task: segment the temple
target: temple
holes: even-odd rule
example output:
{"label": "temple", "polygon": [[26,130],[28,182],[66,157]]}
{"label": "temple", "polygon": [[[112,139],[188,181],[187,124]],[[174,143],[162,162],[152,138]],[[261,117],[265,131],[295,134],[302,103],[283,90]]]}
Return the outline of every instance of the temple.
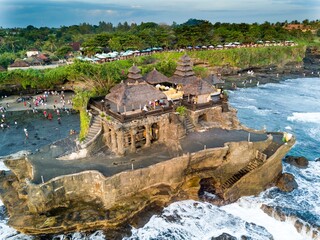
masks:
{"label": "temple", "polygon": [[118,231],[129,226],[137,226],[139,220],[149,218],[143,214],[167,205],[171,202],[189,199],[209,201],[218,205],[234,202],[242,196],[255,195],[269,187],[281,184],[285,181],[282,171],[282,159],[295,143],[294,137],[283,142],[283,133],[279,132],[272,133],[250,129],[242,126],[236,116],[236,110],[228,106],[226,97],[222,90],[213,87],[214,79],[208,82],[195,76],[190,58],[184,55],[180,60],[173,76],[169,78],[154,70],[142,77],[137,66],[130,67],[127,79],[110,89],[110,93],[99,99],[91,99],[88,108],[92,115],[90,128],[85,140],[79,146],[70,139],[64,139],[42,148],[34,154],[26,156],[6,159],[4,163],[11,171],[1,171],[0,176],[0,197],[10,216],[8,224],[23,233],[37,235],[102,229]]}
{"label": "temple", "polygon": [[[128,72],[128,78],[110,89],[110,93],[106,95],[104,99],[98,101],[90,100],[90,107],[95,118],[99,118],[101,122],[102,130],[98,132],[103,134],[103,141],[109,148],[113,152],[119,155],[124,155],[130,152],[136,152],[138,148],[147,147],[158,141],[164,143],[173,142],[183,137],[190,132],[200,128],[213,127],[222,127],[215,125],[215,120],[218,116],[220,120],[224,115],[228,115],[229,109],[225,98],[220,89],[216,89],[213,84],[195,76],[189,56],[185,55],[180,58],[175,72],[173,76],[169,78],[159,72],[155,69],[150,72],[144,77],[140,74],[140,69],[133,65]],[[89,137],[86,142],[93,142]],[[91,134],[92,139],[96,134]]]}

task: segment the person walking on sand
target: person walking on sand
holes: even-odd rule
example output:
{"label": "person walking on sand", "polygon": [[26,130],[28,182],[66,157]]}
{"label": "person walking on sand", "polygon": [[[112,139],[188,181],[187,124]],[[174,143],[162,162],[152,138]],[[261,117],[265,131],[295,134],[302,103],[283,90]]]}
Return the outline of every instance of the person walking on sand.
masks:
{"label": "person walking on sand", "polygon": [[24,131],[26,139],[28,138],[28,132],[26,128],[24,128]]}
{"label": "person walking on sand", "polygon": [[51,112],[49,112],[48,117],[49,120],[52,120],[53,117]]}

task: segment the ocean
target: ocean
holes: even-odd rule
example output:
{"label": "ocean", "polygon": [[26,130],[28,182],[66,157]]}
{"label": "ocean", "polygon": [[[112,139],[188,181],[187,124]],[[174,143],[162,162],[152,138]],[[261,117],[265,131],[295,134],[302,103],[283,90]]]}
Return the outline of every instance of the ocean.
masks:
{"label": "ocean", "polygon": [[[245,88],[228,92],[231,106],[238,110],[238,116],[243,125],[256,129],[265,129],[269,131],[284,131],[294,134],[298,141],[288,155],[303,156],[310,160],[308,168],[302,169],[283,163],[283,171],[294,175],[299,187],[290,193],[281,192],[276,188],[271,188],[263,192],[258,196],[243,197],[236,202],[219,208],[209,203],[190,200],[175,202],[164,209],[161,214],[153,216],[146,225],[138,229],[132,228],[132,237],[124,238],[125,240],[152,239],[191,239],[198,240],[213,239],[223,234],[228,234],[235,237],[234,239],[240,239],[245,236],[249,239],[297,240],[320,239],[320,235],[316,235],[320,224],[320,161],[316,161],[320,156],[320,78],[301,78],[299,79],[291,79],[277,83],[267,84],[252,88]],[[5,214],[0,209],[0,239],[20,240],[25,239],[33,239],[32,237],[19,234],[13,229],[7,226]],[[83,239],[98,240],[105,239],[102,231],[98,231],[90,235],[78,233],[54,236],[55,240],[64,240],[69,239],[78,240]],[[269,217],[261,208],[262,204],[271,206],[283,213],[280,217],[275,211]],[[6,168],[0,161],[0,169]]]}

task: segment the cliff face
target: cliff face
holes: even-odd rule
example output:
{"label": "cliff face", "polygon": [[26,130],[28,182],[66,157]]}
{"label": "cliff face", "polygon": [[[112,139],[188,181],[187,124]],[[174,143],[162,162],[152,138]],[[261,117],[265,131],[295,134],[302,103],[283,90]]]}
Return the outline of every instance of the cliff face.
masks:
{"label": "cliff face", "polygon": [[209,189],[218,195],[225,201],[234,201],[244,195],[257,194],[272,184],[282,172],[281,160],[294,143],[294,139],[286,145],[279,145],[265,161],[260,163],[242,176],[234,183],[229,186],[225,184],[240,171],[257,160],[257,152],[263,152],[269,149],[274,143],[271,135],[266,141],[254,142],[236,142],[226,143],[224,147],[208,149],[192,154],[187,154],[145,168],[123,172],[107,177],[96,171],[89,171],[58,177],[39,185],[30,183],[28,179],[32,178],[33,170],[27,159],[13,160],[7,160],[6,165],[11,169],[12,173],[2,172],[0,182],[1,196],[10,216],[9,224],[19,231],[29,234],[54,233],[80,230],[84,231],[102,228],[116,228],[126,223],[150,205],[155,204],[162,207],[172,201],[188,199],[199,200],[199,193],[204,180],[210,179]]}

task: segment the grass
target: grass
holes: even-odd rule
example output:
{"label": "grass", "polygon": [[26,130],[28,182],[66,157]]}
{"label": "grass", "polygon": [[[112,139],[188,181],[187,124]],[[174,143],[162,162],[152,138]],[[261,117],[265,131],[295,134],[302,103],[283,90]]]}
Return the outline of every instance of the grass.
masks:
{"label": "grass", "polygon": [[81,110],[80,113],[80,127],[79,140],[82,141],[84,140],[88,132],[90,125],[90,117],[88,113],[87,114],[86,110]]}
{"label": "grass", "polygon": [[[218,50],[196,51],[191,51],[187,53],[190,57],[196,59],[206,62],[211,66],[225,66],[227,65],[233,67],[245,68],[254,67],[259,67],[271,65],[275,65],[282,66],[289,62],[301,62],[305,55],[306,45],[300,45],[296,46],[289,47],[283,46],[277,46],[254,48],[244,48],[228,49]],[[166,52],[162,53],[154,54],[153,57],[160,61],[171,61],[169,60],[177,61],[185,52]]]}

